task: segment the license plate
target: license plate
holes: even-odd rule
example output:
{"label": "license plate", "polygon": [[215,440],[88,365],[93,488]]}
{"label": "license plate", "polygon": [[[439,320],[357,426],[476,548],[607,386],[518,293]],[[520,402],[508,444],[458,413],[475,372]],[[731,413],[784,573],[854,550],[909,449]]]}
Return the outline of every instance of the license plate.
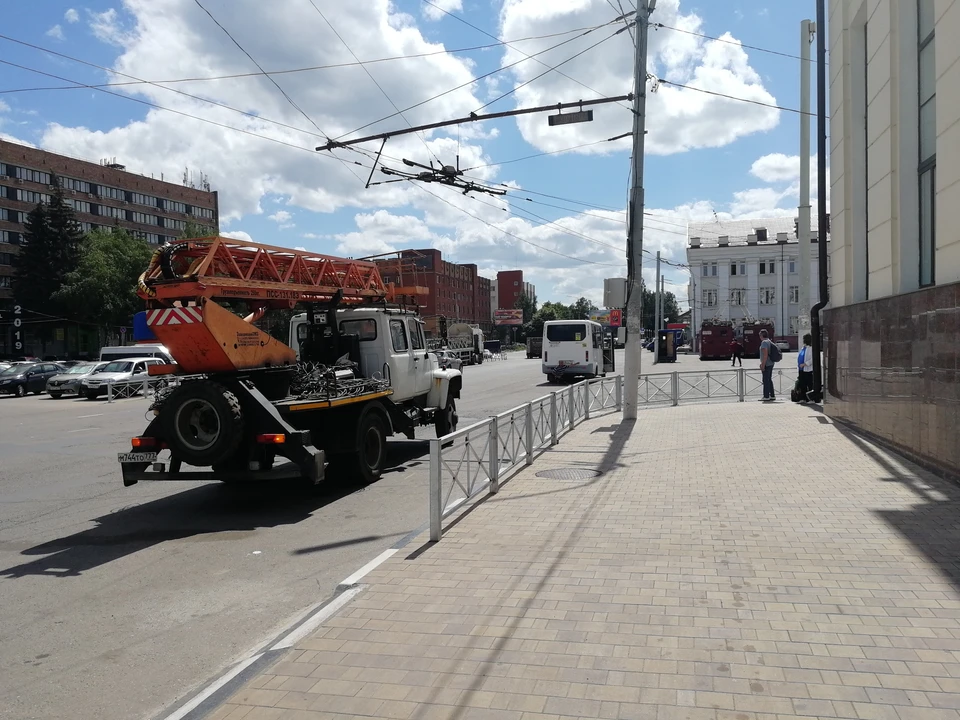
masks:
{"label": "license plate", "polygon": [[150,463],[156,461],[158,454],[157,452],[132,452],[128,453],[118,453],[118,461],[121,463]]}

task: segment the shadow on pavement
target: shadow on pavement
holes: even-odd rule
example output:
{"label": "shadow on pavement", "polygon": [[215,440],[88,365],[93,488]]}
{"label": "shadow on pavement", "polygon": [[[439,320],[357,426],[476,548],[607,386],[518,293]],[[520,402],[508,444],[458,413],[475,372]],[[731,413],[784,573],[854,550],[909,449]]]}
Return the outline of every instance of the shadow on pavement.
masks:
{"label": "shadow on pavement", "polygon": [[[482,690],[483,684],[504,649],[522,623],[528,611],[573,549],[582,532],[599,512],[599,507],[611,491],[616,489],[616,484],[606,484],[606,472],[621,465],[620,457],[635,428],[636,420],[623,420],[610,436],[610,444],[597,468],[604,473],[589,484],[600,484],[588,505],[582,510],[580,518],[572,528],[558,524],[545,537],[539,548],[532,549],[525,564],[513,573],[513,581],[499,593],[501,598],[507,598],[522,585],[525,589],[534,591],[517,606],[523,611],[509,619],[506,625],[508,632],[499,634],[496,641],[473,674],[474,680],[464,691],[457,704],[447,716],[450,720],[459,720],[469,711],[472,698]],[[531,567],[551,554],[555,556],[533,587],[529,587],[533,578],[527,576]],[[475,645],[470,643],[460,649],[450,661],[450,677],[469,651],[475,649]],[[422,720],[436,695],[421,704],[410,720]],[[549,550],[555,546],[555,537],[564,532],[566,537],[558,550]],[[440,680],[434,684],[438,693],[447,684]]]}
{"label": "shadow on pavement", "polygon": [[[917,503],[908,509],[882,509],[872,511],[906,539],[935,566],[956,590],[960,591],[960,522],[960,485],[926,471],[892,451],[882,450],[865,437],[841,424],[835,424],[836,429],[848,440],[884,470],[887,474],[881,481],[899,483],[916,495]],[[892,462],[891,456],[900,462]]]}
{"label": "shadow on pavement", "polygon": [[[345,479],[341,479],[314,486],[293,482],[280,482],[227,485],[211,482],[168,496],[126,507],[94,519],[96,527],[46,542],[23,551],[21,555],[41,557],[19,565],[0,569],[0,577],[17,578],[28,576],[71,577],[167,541],[196,537],[200,539],[222,533],[247,535],[258,529],[300,523],[317,510],[365,488]],[[388,469],[398,468],[424,452],[419,443],[388,443]],[[378,537],[349,540],[326,547],[305,548],[302,552],[316,552],[354,543],[376,541]]]}

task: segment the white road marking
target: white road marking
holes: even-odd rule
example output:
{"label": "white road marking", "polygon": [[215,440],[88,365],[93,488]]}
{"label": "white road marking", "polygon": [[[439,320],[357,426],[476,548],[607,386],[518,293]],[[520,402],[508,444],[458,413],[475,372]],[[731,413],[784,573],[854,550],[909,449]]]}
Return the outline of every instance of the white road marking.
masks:
{"label": "white road marking", "polygon": [[83,419],[101,416],[104,414],[102,413],[96,413],[98,414],[93,414],[80,416],[79,415],[77,419]]}
{"label": "white road marking", "polygon": [[263,653],[256,653],[237,664],[172,714],[166,717],[164,720],[181,720],[208,698],[259,659]]}
{"label": "white road marking", "polygon": [[97,426],[90,426],[92,427],[74,429],[72,430],[68,430],[67,433],[75,433],[84,431],[88,430],[101,429]]}
{"label": "white road marking", "polygon": [[270,650],[286,649],[292,647],[299,641],[308,635],[343,607],[361,591],[361,587],[354,587],[337,596],[333,601],[323,607],[314,615],[270,648]]}
{"label": "white road marking", "polygon": [[340,583],[340,586],[354,586],[366,575],[395,554],[399,550],[391,548],[383,552]]}

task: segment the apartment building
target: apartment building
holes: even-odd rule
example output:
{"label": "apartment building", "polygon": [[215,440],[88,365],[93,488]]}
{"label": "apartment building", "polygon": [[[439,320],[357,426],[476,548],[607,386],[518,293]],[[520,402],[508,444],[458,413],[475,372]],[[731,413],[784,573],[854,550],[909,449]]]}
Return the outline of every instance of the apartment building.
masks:
{"label": "apartment building", "polygon": [[56,181],[63,189],[68,203],[73,207],[82,228],[86,231],[99,227],[120,226],[152,244],[159,244],[179,236],[189,222],[212,227],[215,234],[219,228],[218,195],[203,182],[198,188],[128,172],[116,162],[89,162],[6,141],[0,139],[0,305],[12,303],[13,259],[19,251],[25,229],[25,217],[38,203],[48,201]]}
{"label": "apartment building", "polygon": [[[792,217],[691,225],[687,251],[687,263],[690,267],[691,280],[688,286],[688,298],[691,311],[691,325],[696,333],[703,321],[718,319],[729,320],[736,324],[745,320],[767,322],[773,325],[776,335],[796,349],[798,332],[804,319],[801,309],[800,247]],[[810,272],[809,295],[812,304],[819,299],[817,264],[819,255],[816,236],[814,232],[810,248]]]}
{"label": "apartment building", "polygon": [[833,214],[832,274],[829,305],[825,314],[825,413],[871,434],[942,474],[960,475],[960,453],[956,374],[960,357],[960,159],[960,6],[959,0],[829,0],[831,209]]}
{"label": "apartment building", "polygon": [[534,285],[523,280],[523,270],[498,271],[497,280],[497,305],[494,309],[510,309],[515,307],[516,303],[522,295],[535,300],[536,294]]}

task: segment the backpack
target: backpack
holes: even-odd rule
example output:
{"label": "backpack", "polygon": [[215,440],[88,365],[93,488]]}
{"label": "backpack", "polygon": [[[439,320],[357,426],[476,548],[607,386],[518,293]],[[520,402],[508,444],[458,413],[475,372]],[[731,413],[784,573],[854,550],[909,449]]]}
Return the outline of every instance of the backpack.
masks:
{"label": "backpack", "polygon": [[771,341],[771,344],[768,353],[768,358],[775,363],[782,361],[782,353],[777,344]]}

